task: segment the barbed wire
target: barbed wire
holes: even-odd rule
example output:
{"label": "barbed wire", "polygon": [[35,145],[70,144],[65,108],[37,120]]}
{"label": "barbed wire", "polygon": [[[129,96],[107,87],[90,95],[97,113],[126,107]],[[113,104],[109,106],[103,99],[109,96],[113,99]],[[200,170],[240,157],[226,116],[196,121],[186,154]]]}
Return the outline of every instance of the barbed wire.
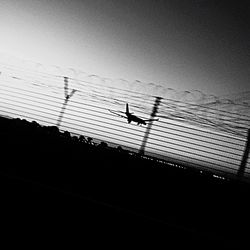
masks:
{"label": "barbed wire", "polygon": [[[132,92],[136,92],[136,89],[140,93],[161,97],[167,99],[171,97],[170,99],[182,101],[183,102],[200,104],[213,105],[226,104],[224,103],[235,105],[241,105],[245,107],[250,107],[250,96],[248,96],[248,102],[244,102],[244,100],[236,102],[235,100],[217,96],[211,95],[206,94],[199,90],[177,90],[160,85],[152,82],[148,83],[137,80],[133,81],[129,81],[125,79],[112,79],[85,72],[80,69],[68,68],[61,67],[56,65],[47,65],[29,60],[24,60],[16,58],[6,55],[0,54],[0,65],[6,67],[13,71],[13,69],[21,71],[30,75],[32,75],[51,78],[58,78],[66,76],[70,79],[78,80],[95,79],[95,82],[102,83],[103,85],[107,85],[111,84],[112,86],[119,85],[118,82],[123,83],[128,90],[129,88]],[[242,93],[242,94],[246,95],[246,92]],[[94,83],[94,81],[90,81],[90,82]],[[238,95],[238,99],[240,99]]]}

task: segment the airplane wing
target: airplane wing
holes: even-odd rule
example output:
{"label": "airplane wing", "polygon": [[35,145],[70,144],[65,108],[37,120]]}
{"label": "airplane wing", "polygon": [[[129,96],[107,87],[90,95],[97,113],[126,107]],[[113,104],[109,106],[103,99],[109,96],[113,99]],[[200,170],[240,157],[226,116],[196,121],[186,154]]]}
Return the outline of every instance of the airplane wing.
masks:
{"label": "airplane wing", "polygon": [[160,119],[148,119],[143,121],[146,121],[144,122],[151,121],[158,121]]}
{"label": "airplane wing", "polygon": [[110,113],[111,111],[111,113],[123,118],[127,119],[127,116],[124,116],[118,113],[124,113],[126,112],[118,111],[114,111],[109,109],[108,109]]}

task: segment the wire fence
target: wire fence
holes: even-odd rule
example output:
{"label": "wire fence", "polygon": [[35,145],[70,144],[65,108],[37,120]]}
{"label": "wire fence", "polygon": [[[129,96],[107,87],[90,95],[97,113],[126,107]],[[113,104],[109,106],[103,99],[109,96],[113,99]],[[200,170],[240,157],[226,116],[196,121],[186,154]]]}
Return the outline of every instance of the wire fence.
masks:
{"label": "wire fence", "polygon": [[[142,89],[140,83],[134,87],[125,80],[113,81],[93,75],[75,76],[71,77],[67,75],[54,74],[31,70],[2,63],[0,79],[0,115],[23,118],[31,121],[34,120],[43,125],[57,125],[62,130],[66,130],[74,134],[87,136],[116,145],[127,147],[138,152],[145,136],[146,126],[138,126],[134,123],[128,124],[126,120],[108,111],[124,112],[126,103],[129,103],[130,111],[142,119],[148,119],[155,101],[156,96],[149,92],[149,87]],[[245,150],[248,129],[250,124],[250,115],[245,111],[250,107],[241,103],[229,109],[228,102],[224,102],[222,106],[215,106],[214,98],[209,103],[206,98],[196,100],[190,99],[191,93],[182,94],[166,97],[166,91],[161,99],[156,116],[160,120],[153,122],[145,148],[145,154],[154,156],[172,163],[196,168],[202,171],[209,171],[217,175],[225,177],[236,178]],[[250,163],[248,158],[245,165],[243,178],[250,181]],[[177,100],[176,96],[181,96],[186,98]]]}

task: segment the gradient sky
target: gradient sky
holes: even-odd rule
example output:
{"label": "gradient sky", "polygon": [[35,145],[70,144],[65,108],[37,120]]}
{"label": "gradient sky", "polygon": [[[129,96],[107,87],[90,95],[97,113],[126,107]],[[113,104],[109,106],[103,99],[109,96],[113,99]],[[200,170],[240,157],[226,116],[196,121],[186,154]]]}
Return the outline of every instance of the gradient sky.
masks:
{"label": "gradient sky", "polygon": [[233,1],[225,0],[102,0],[41,0],[8,0],[0,2],[0,23],[1,39],[0,52],[6,53],[22,58],[48,64],[77,68],[89,73],[111,78],[122,78],[130,81],[139,80],[143,82],[151,82],[179,90],[198,90],[207,94],[224,95],[246,91],[250,91],[250,22],[248,1],[238,0]]}

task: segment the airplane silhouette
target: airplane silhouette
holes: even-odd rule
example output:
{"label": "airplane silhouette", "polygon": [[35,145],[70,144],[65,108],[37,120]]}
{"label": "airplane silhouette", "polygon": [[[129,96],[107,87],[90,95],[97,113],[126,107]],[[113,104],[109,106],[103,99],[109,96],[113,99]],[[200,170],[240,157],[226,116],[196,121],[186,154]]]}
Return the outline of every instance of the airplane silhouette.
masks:
{"label": "airplane silhouette", "polygon": [[146,125],[146,122],[151,121],[157,121],[160,119],[144,119],[137,117],[139,116],[132,115],[134,114],[129,112],[129,106],[127,102],[126,107],[126,112],[121,111],[118,112],[122,113],[125,113],[126,116],[121,115],[117,113],[118,111],[114,112],[114,111],[109,110],[110,112],[115,114],[123,118],[127,119],[128,123],[131,123],[132,121],[137,123],[137,125],[143,124],[141,125]]}

